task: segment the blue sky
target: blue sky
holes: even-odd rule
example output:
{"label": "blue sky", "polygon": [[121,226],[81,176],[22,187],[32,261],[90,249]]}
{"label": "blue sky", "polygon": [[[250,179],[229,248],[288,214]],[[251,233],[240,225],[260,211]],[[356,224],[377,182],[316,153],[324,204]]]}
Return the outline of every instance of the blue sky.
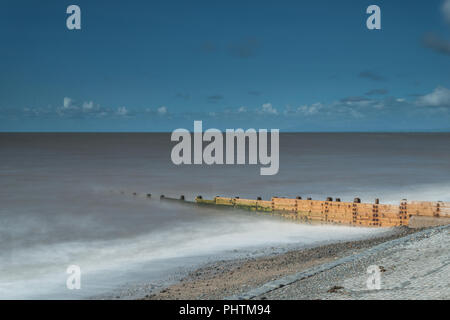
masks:
{"label": "blue sky", "polygon": [[[203,128],[278,128],[282,131],[450,131],[450,1],[359,1],[353,0],[331,1],[180,1],[4,1],[0,5],[0,131],[171,131],[179,127],[192,129],[194,120],[203,120]],[[66,7],[75,3],[81,7],[81,30],[67,30],[66,25]],[[381,8],[381,30],[367,30],[365,9],[373,3]]]}

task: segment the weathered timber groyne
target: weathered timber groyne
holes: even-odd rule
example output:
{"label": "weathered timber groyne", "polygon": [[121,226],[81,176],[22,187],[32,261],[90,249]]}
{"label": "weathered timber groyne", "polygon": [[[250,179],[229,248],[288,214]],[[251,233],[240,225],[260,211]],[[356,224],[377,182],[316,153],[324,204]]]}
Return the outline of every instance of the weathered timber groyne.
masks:
{"label": "weathered timber groyne", "polygon": [[450,223],[450,203],[440,201],[434,202],[402,200],[399,205],[389,204],[380,204],[377,198],[374,203],[361,203],[360,198],[355,198],[353,202],[341,202],[339,198],[335,199],[329,198],[325,201],[298,198],[286,198],[274,197],[270,200],[262,200],[259,196],[257,200],[249,199],[244,199],[218,196],[211,200],[204,199],[200,195],[194,200],[198,204],[224,206],[263,212],[272,212],[289,218],[306,221],[364,226],[385,227],[408,226],[412,217],[429,217],[444,220],[444,223]]}

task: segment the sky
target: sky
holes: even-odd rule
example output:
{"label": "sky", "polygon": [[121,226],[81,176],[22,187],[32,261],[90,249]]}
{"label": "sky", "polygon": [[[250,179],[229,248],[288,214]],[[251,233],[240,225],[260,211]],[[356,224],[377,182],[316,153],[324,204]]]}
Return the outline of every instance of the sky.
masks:
{"label": "sky", "polygon": [[[50,132],[59,131],[120,132],[127,131],[170,132],[178,128],[193,129],[193,120],[203,120],[203,128],[256,128],[279,129],[283,132],[350,131],[450,131],[450,0],[410,1],[357,0],[273,1],[260,0],[202,1],[119,1],[47,0],[43,1],[1,0],[0,8],[0,131]],[[77,4],[81,10],[81,30],[69,30],[66,26],[67,6]],[[366,8],[374,3],[381,8],[381,30],[368,30]]]}

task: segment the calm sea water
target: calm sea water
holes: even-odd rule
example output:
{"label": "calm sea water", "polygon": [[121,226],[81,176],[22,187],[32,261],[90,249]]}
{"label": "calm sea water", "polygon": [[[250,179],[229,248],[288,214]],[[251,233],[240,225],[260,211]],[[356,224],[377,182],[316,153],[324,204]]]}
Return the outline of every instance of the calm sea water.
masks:
{"label": "calm sea water", "polygon": [[[159,201],[159,195],[178,197],[182,194],[190,201],[198,194],[207,198],[219,195],[248,197],[299,196],[321,199],[330,196],[350,200],[357,196],[368,202],[380,197],[381,202],[396,203],[402,199],[450,201],[450,134],[281,134],[280,139],[280,170],[276,176],[259,176],[259,166],[174,166],[170,160],[171,144],[169,134],[8,134],[0,134],[0,298],[83,298],[109,292],[120,286],[136,282],[157,283],[181,268],[192,267],[211,258],[237,254],[252,254],[261,248],[283,248],[290,245],[312,245],[321,242],[360,238],[381,230],[335,226],[310,226],[252,214],[198,207],[175,202]],[[73,263],[82,268],[82,290],[66,290],[66,268]],[[132,192],[153,194],[151,201],[142,196],[132,197]]]}

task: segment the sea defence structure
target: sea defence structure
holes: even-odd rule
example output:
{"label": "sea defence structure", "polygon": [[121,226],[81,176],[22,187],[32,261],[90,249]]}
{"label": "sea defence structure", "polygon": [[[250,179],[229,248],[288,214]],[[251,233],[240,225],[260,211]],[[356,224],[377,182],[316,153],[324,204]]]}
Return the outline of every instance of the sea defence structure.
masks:
{"label": "sea defence structure", "polygon": [[339,198],[333,199],[328,197],[326,201],[313,200],[309,198],[305,200],[300,197],[294,198],[288,198],[274,197],[270,200],[262,200],[259,196],[257,200],[225,197],[218,196],[211,200],[206,200],[201,196],[197,196],[195,200],[196,204],[221,206],[245,209],[249,210],[279,214],[285,217],[293,219],[315,222],[331,223],[363,226],[384,227],[407,226],[414,223],[417,223],[417,219],[425,221],[424,225],[441,224],[445,224],[450,223],[450,202],[445,202],[439,201],[435,202],[413,201],[402,200],[399,205],[389,204],[380,204],[377,198],[374,203],[361,203],[360,198],[355,198],[353,202],[341,202]]}

